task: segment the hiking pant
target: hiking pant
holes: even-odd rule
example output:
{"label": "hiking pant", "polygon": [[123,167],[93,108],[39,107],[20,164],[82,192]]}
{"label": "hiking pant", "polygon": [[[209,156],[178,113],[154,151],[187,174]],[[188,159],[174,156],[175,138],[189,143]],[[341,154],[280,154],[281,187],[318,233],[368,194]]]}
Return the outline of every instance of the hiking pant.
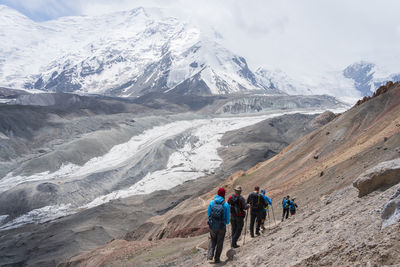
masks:
{"label": "hiking pant", "polygon": [[292,215],[290,216],[295,215],[296,211],[297,210],[290,210],[290,215]]}
{"label": "hiking pant", "polygon": [[259,233],[260,229],[260,227],[262,220],[262,210],[251,210],[250,215],[250,232],[251,236],[254,236],[254,226],[255,222],[257,222],[256,229],[256,233]]}
{"label": "hiking pant", "polygon": [[244,217],[238,216],[233,216],[231,217],[232,235],[232,242],[231,244],[232,246],[237,245],[237,241],[239,238],[241,234],[243,228],[244,222]]}
{"label": "hiking pant", "polygon": [[282,217],[282,221],[284,218],[286,213],[286,219],[288,219],[289,213],[289,208],[284,208],[283,210]]}
{"label": "hiking pant", "polygon": [[[208,258],[210,258],[210,259],[214,257],[214,260],[220,260],[220,256],[222,252],[224,239],[226,231],[226,228],[215,231],[210,229],[210,237],[211,237],[209,249],[208,254]],[[215,258],[214,255],[214,251],[215,253]]]}

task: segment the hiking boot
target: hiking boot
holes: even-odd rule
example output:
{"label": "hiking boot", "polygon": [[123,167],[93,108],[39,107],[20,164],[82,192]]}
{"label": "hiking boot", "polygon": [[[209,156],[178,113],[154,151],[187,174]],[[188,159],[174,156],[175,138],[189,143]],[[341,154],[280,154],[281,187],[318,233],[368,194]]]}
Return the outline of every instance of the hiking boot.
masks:
{"label": "hiking boot", "polygon": [[213,256],[208,256],[207,259],[208,260],[210,261],[213,260]]}
{"label": "hiking boot", "polygon": [[214,263],[220,263],[222,262],[218,259],[216,259],[215,258]]}
{"label": "hiking boot", "polygon": [[260,232],[256,232],[256,235],[259,236],[260,234]]}
{"label": "hiking boot", "polygon": [[255,237],[254,234],[251,234],[251,238],[254,238]]}
{"label": "hiking boot", "polygon": [[231,247],[235,248],[239,248],[241,246],[236,244],[235,244]]}

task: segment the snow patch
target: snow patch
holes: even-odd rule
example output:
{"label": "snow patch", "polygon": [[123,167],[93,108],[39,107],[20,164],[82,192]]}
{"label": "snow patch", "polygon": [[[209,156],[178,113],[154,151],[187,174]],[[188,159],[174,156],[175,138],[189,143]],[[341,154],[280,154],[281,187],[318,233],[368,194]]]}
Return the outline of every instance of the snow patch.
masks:
{"label": "snow patch", "polygon": [[2,224],[8,216],[9,215],[0,215],[0,224]]}
{"label": "snow patch", "polygon": [[[0,226],[0,231],[16,228],[29,223],[35,223],[37,224],[55,220],[70,214],[71,204],[63,204],[61,205],[47,206],[42,208],[33,210],[28,213],[21,216],[9,222],[4,225]],[[1,219],[0,222],[1,224]]]}
{"label": "snow patch", "polygon": [[9,139],[9,137],[4,134],[0,132],[0,139]]}
{"label": "snow patch", "polygon": [[398,221],[400,218],[400,209],[396,209],[396,211],[387,219],[382,221],[382,229],[383,229],[398,222]]}

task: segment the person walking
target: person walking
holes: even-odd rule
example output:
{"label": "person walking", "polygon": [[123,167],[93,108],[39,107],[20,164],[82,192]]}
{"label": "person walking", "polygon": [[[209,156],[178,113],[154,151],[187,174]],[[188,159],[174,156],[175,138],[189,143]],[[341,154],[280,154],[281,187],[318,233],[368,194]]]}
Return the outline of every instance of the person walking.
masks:
{"label": "person walking", "polygon": [[228,199],[228,204],[230,205],[231,217],[232,239],[231,247],[236,248],[240,247],[237,243],[238,240],[241,234],[243,228],[245,215],[247,210],[249,206],[241,195],[242,190],[241,186],[236,186],[234,189],[234,194],[231,195]]}
{"label": "person walking", "polygon": [[228,225],[230,220],[230,206],[225,201],[225,188],[219,188],[217,194],[214,198],[209,204],[207,212],[208,216],[208,221],[210,233],[210,244],[208,254],[208,261],[214,259],[215,264],[220,262],[220,256],[222,252],[224,239],[226,232],[226,225]]}
{"label": "person walking", "polygon": [[296,211],[296,208],[298,208],[297,204],[295,202],[295,198],[293,197],[289,204],[290,215],[292,216],[295,215]]}
{"label": "person walking", "polygon": [[256,228],[256,235],[260,235],[260,229],[262,218],[262,212],[265,206],[265,202],[264,198],[259,192],[259,186],[256,186],[253,192],[249,195],[247,199],[247,203],[250,204],[250,233],[251,237],[254,237],[254,226],[255,222],[257,223]]}
{"label": "person walking", "polygon": [[265,193],[266,192],[263,188],[261,191],[261,194],[264,198],[265,203],[265,207],[262,212],[261,230],[263,233],[265,229],[265,228],[264,224],[266,219],[266,216],[268,211],[269,205],[272,205],[272,199],[268,197]]}
{"label": "person walking", "polygon": [[283,212],[282,215],[282,223],[284,219],[284,218],[288,219],[289,213],[290,199],[289,194],[288,196],[283,198],[282,203]]}

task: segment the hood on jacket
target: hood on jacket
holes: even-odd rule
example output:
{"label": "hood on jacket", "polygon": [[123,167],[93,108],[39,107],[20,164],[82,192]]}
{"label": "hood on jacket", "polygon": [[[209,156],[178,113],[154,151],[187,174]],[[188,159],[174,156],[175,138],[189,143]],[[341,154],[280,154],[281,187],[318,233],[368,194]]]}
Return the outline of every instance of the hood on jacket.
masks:
{"label": "hood on jacket", "polygon": [[222,197],[218,195],[217,194],[214,198],[215,203],[220,204],[224,202],[222,201],[226,200]]}

